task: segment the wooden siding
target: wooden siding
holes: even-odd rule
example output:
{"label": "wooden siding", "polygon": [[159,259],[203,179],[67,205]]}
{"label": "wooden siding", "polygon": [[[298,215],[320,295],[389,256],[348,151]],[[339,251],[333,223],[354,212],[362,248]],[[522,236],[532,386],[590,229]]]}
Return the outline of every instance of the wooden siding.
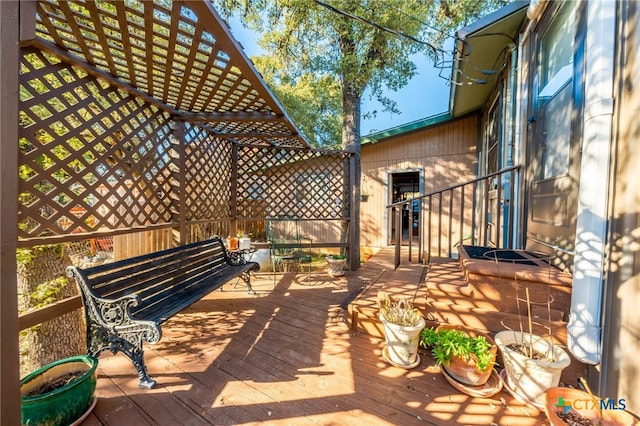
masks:
{"label": "wooden siding", "polygon": [[636,117],[640,107],[640,35],[637,30],[640,24],[640,2],[629,2],[622,4],[622,14],[627,23],[621,26],[623,33],[618,38],[621,42],[622,58],[619,63],[625,65],[618,70],[619,89],[614,131],[618,135],[615,155],[617,162],[614,179],[612,209],[609,219],[611,228],[609,245],[611,249],[607,285],[608,293],[605,297],[605,321],[603,329],[603,363],[601,395],[626,399],[627,410],[640,414],[640,394],[637,389],[640,378],[640,324],[638,320],[638,301],[640,297],[640,183],[637,170],[640,163],[640,150],[637,145],[640,138],[640,123]]}
{"label": "wooden siding", "polygon": [[[368,201],[361,204],[361,245],[371,247],[382,247],[387,245],[387,212],[385,206],[390,202],[388,190],[389,182],[389,173],[402,170],[422,171],[424,192],[427,193],[474,178],[477,153],[478,129],[478,117],[473,115],[467,117],[413,132],[399,135],[376,143],[363,145],[361,153],[362,173],[366,178],[367,191],[370,195]],[[459,229],[459,223],[453,222],[453,229]],[[470,209],[471,201],[469,193],[469,200],[466,204]],[[454,207],[454,213],[458,213],[460,207]],[[443,245],[449,245],[447,240]]]}
{"label": "wooden siding", "polygon": [[170,228],[145,231],[114,236],[113,250],[114,252],[114,261],[125,259],[166,249],[173,247],[179,238],[179,234]]}

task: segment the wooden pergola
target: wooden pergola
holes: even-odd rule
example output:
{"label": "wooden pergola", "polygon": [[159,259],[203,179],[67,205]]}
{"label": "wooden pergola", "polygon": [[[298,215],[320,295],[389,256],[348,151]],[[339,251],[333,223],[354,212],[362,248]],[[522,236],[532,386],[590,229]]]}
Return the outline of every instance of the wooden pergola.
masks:
{"label": "wooden pergola", "polygon": [[[239,223],[291,215],[316,223],[334,223],[343,228],[356,219],[350,206],[349,188],[353,186],[351,152],[312,150],[231,34],[227,26],[208,1],[168,1],[120,2],[30,0],[0,2],[0,42],[3,47],[0,67],[0,160],[2,164],[1,251],[0,389],[0,423],[17,425],[19,418],[18,330],[25,325],[18,322],[15,249],[158,229],[172,229],[181,244],[196,238],[194,230],[209,226],[210,232],[235,232]],[[347,247],[352,258],[358,257],[358,247],[350,247],[347,242],[333,242],[333,247]],[[77,307],[77,300],[64,309]]]}

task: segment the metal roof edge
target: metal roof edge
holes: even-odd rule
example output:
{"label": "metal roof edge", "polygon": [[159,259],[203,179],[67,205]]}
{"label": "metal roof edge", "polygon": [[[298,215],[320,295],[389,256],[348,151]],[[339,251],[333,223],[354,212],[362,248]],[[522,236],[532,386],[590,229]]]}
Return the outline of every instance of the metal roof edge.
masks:
{"label": "metal roof edge", "polygon": [[367,135],[361,138],[361,145],[378,142],[382,140],[399,134],[411,132],[449,121],[452,117],[450,116],[449,112],[445,112],[427,117],[405,124]]}
{"label": "metal roof edge", "polygon": [[496,23],[529,6],[529,0],[516,0],[489,14],[458,30],[455,34],[457,39],[463,39]]}
{"label": "metal roof edge", "polygon": [[[454,43],[458,52],[463,52],[464,48],[464,40],[468,37],[472,36],[476,33],[486,29],[491,26],[499,22],[528,7],[530,2],[529,0],[514,0],[514,1],[491,13],[456,31]],[[455,107],[457,92],[457,88],[459,84],[458,80],[460,64],[460,56],[453,57],[453,65],[451,71],[451,84],[448,111],[452,118],[456,117],[455,112]],[[468,113],[474,112],[470,110]]]}

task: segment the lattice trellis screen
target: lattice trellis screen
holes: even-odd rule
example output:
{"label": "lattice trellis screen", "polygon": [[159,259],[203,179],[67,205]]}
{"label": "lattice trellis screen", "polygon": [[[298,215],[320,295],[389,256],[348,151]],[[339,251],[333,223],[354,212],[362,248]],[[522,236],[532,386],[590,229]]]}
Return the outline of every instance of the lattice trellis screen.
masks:
{"label": "lattice trellis screen", "polygon": [[172,199],[168,195],[173,191],[174,179],[170,167],[172,159],[172,138],[168,115],[154,107],[40,51],[25,49],[22,56],[20,84],[20,158],[19,237],[23,239],[81,232],[88,233],[104,229],[128,228],[172,221]]}
{"label": "lattice trellis screen", "polygon": [[36,2],[35,39],[33,43],[35,47],[56,53],[70,61],[79,61],[154,99],[176,114],[189,113],[192,119],[208,124],[212,132],[232,138],[236,142],[306,147],[307,145],[241,50],[233,41],[226,25],[217,14],[208,0],[183,2],[167,0],[134,1],[41,0]]}
{"label": "lattice trellis screen", "polygon": [[185,142],[184,190],[186,209],[186,219],[190,221],[224,219],[230,216],[229,206],[231,195],[230,190],[232,170],[231,155],[231,143],[214,137],[202,128],[197,126],[186,125]]}
{"label": "lattice trellis screen", "polygon": [[37,3],[37,35],[61,47],[87,62],[179,110],[195,110],[211,112],[254,110],[259,111],[269,109],[265,101],[244,77],[238,68],[229,66],[229,55],[222,50],[216,36],[207,29],[206,15],[201,19],[190,6],[188,2],[133,1],[97,2],[42,0]]}
{"label": "lattice trellis screen", "polygon": [[[39,50],[23,49],[21,69],[19,237],[24,240],[35,240],[78,233],[88,234],[153,226],[178,226],[182,212],[186,224],[209,227],[216,222],[215,230],[225,230],[232,215],[232,200],[237,196],[237,218],[255,220],[285,216],[306,219],[349,219],[349,205],[346,179],[349,161],[346,153],[251,145],[238,145],[238,164],[233,164],[233,144],[212,134],[211,129],[187,122],[182,124],[164,112]],[[237,182],[232,182],[234,166],[238,167]],[[182,149],[178,143],[182,137],[185,143]]]}
{"label": "lattice trellis screen", "polygon": [[255,218],[296,217],[302,219],[349,219],[348,183],[346,179],[349,169],[348,153],[251,146],[240,146],[239,152],[238,203],[238,216],[244,218]]}

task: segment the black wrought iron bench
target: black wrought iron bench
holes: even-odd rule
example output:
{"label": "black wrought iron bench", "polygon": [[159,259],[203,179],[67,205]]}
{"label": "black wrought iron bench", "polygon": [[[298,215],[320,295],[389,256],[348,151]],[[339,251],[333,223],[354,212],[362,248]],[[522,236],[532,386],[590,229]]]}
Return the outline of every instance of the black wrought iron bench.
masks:
{"label": "black wrought iron bench", "polygon": [[74,278],[80,289],[87,323],[87,349],[89,354],[97,356],[104,351],[121,352],[130,358],[136,368],[140,380],[139,387],[149,389],[157,383],[148,375],[144,360],[143,342],[154,344],[162,338],[160,325],[174,315],[237,276],[244,280],[249,292],[253,293],[250,281],[250,271],[259,271],[259,264],[245,261],[241,258],[236,261],[231,260],[220,238],[215,237],[210,239],[149,254],[84,269],[73,266],[67,268],[67,276]]}

